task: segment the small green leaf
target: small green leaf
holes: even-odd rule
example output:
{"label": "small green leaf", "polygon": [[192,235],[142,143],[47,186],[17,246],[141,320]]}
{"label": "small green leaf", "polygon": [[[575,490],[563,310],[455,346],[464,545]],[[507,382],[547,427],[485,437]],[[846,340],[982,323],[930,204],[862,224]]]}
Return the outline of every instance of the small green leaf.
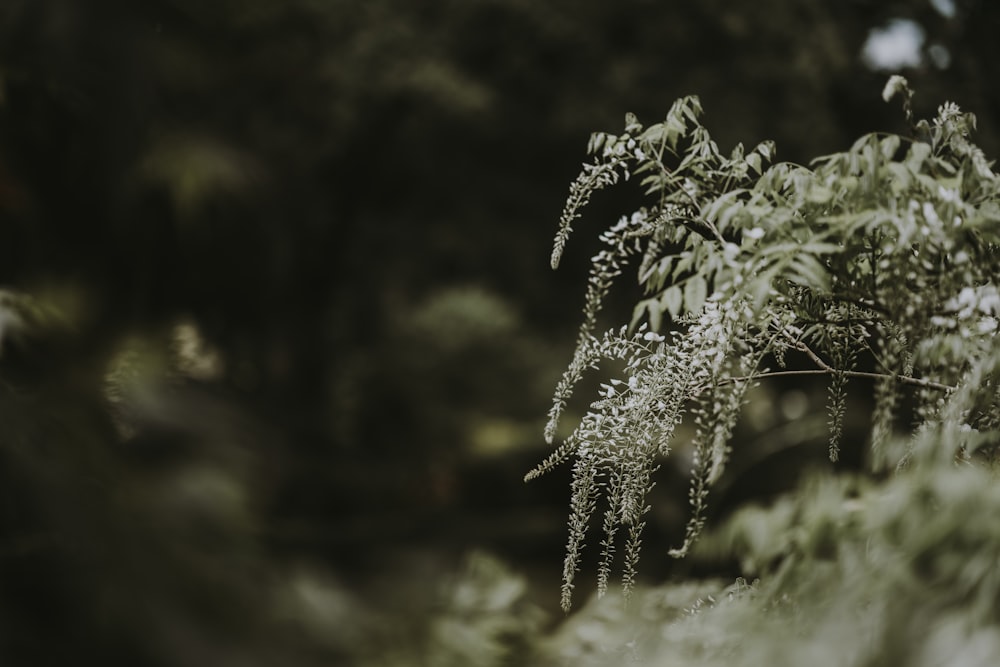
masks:
{"label": "small green leaf", "polygon": [[650,329],[653,331],[659,331],[662,323],[662,315],[663,311],[658,301],[656,300],[650,300],[648,307]]}
{"label": "small green leaf", "polygon": [[894,134],[888,136],[883,139],[880,146],[882,154],[885,158],[891,160],[895,155],[900,145],[900,137]]}
{"label": "small green leaf", "polygon": [[818,289],[822,291],[827,291],[829,287],[829,277],[825,269],[814,256],[807,254],[802,254],[793,258],[789,267],[792,274],[790,279],[794,282],[801,285]]}
{"label": "small green leaf", "polygon": [[665,130],[662,123],[657,123],[648,127],[640,136],[640,140],[652,144],[659,143],[663,138]]}
{"label": "small green leaf", "polygon": [[683,296],[681,289],[677,285],[673,285],[665,290],[660,299],[660,305],[666,308],[674,319],[680,314],[682,306]]}
{"label": "small green leaf", "polygon": [[639,301],[635,306],[630,320],[629,327],[629,331],[635,331],[637,327],[642,320],[649,306],[650,299]]}
{"label": "small green leaf", "polygon": [[665,134],[667,142],[672,149],[676,149],[677,143],[679,138],[685,135],[686,129],[683,121],[675,117],[668,117],[666,121],[666,130]]}
{"label": "small green leaf", "polygon": [[771,283],[776,272],[773,268],[754,278],[747,287],[747,292],[751,298],[751,306],[755,311],[759,311],[771,293]]}
{"label": "small green leaf", "polygon": [[894,195],[898,196],[902,192],[909,188],[913,180],[911,172],[904,164],[897,162],[889,162],[887,166],[890,176],[890,187]]}
{"label": "small green leaf", "polygon": [[639,122],[637,116],[631,112],[625,114],[625,129],[626,133],[633,135],[642,131],[642,126]]}
{"label": "small green leaf", "polygon": [[700,311],[704,304],[707,294],[707,285],[705,279],[699,275],[695,275],[690,278],[685,285],[684,294],[684,306],[688,312],[695,312]]}
{"label": "small green leaf", "polygon": [[905,164],[914,172],[919,172],[922,168],[926,159],[930,156],[932,148],[929,144],[921,142],[915,142],[910,148],[905,159]]}
{"label": "small green leaf", "polygon": [[771,161],[774,150],[774,145],[773,141],[763,141],[753,150],[766,160]]}
{"label": "small green leaf", "polygon": [[722,234],[726,233],[734,217],[744,211],[744,205],[740,202],[735,202],[730,206],[723,210],[719,216],[717,223],[717,227]]}
{"label": "small green leaf", "polygon": [[587,151],[588,154],[592,154],[599,153],[603,146],[606,138],[605,134],[600,132],[596,132],[591,134],[588,144]]}
{"label": "small green leaf", "polygon": [[727,192],[714,200],[702,214],[704,219],[714,223],[718,220],[719,212],[728,206],[732,205],[736,199],[745,193],[745,190],[740,189]]}
{"label": "small green leaf", "polygon": [[[694,262],[694,253],[691,251],[685,251],[678,256],[679,258],[673,270],[672,277],[675,281],[684,272],[691,268]],[[688,235],[688,239],[692,239],[697,235]]]}

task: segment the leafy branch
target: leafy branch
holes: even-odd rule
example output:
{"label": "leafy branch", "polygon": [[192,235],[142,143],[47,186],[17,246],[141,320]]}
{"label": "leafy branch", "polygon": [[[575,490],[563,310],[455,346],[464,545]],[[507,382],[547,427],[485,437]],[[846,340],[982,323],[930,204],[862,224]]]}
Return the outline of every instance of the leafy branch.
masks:
{"label": "leafy branch", "polygon": [[[697,433],[690,447],[694,466],[689,493],[692,511],[683,546],[671,552],[682,556],[700,532],[710,487],[723,474],[747,388],[766,377],[829,376],[830,459],[837,461],[848,379],[875,380],[871,440],[873,465],[891,468],[893,454],[887,447],[904,387],[913,394],[919,432],[929,432],[942,418],[968,420],[969,429],[1000,429],[1000,401],[972,404],[967,385],[996,351],[993,340],[1000,327],[1000,179],[969,137],[976,119],[946,102],[934,120],[912,123],[911,93],[904,79],[892,78],[885,99],[901,94],[915,137],[881,133],[862,136],[847,150],[814,159],[809,166],[773,162],[774,144],[766,141],[749,150],[739,144],[724,155],[701,122],[702,107],[696,97],[678,99],[661,122],[645,127],[629,113],[623,134],[595,133],[587,149],[594,157],[573,183],[554,243],[552,265],[557,266],[574,223],[593,192],[635,176],[651,200],[600,233],[606,248],[593,258],[576,352],[556,390],[545,434],[550,443],[578,381],[609,359],[623,366],[622,376],[610,378],[569,436],[526,479],[538,477],[566,460],[574,459],[569,538],[564,566],[563,606],[568,609],[591,517],[604,504],[604,539],[599,572],[600,592],[605,591],[615,554],[622,552],[623,583],[627,592],[634,580],[648,494],[660,459],[671,454],[677,425],[689,418]],[[613,284],[634,257],[640,257],[638,277],[647,294],[635,307],[630,324],[595,336],[601,307]],[[804,354],[812,368],[787,368],[787,351]],[[879,368],[868,372],[854,367],[859,353],[871,354]],[[781,370],[762,369],[763,359],[775,358]]]}

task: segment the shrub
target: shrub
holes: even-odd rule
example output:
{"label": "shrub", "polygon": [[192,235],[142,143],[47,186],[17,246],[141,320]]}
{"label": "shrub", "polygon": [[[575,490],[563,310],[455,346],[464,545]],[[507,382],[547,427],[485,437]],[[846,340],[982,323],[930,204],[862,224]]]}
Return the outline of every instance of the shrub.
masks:
{"label": "shrub", "polygon": [[[587,151],[594,156],[572,184],[554,243],[552,267],[558,266],[573,226],[594,192],[636,177],[644,191],[644,204],[599,235],[605,248],[593,257],[576,351],[557,388],[544,437],[551,443],[575,386],[586,372],[608,361],[621,362],[623,374],[602,384],[598,398],[554,452],[525,477],[530,480],[571,459],[574,471],[561,605],[568,611],[587,531],[600,505],[604,536],[598,567],[598,593],[607,591],[618,549],[623,551],[621,570],[626,595],[634,584],[650,490],[659,461],[671,453],[678,424],[689,418],[694,427],[691,511],[683,543],[670,553],[677,558],[687,553],[703,528],[708,492],[726,466],[734,428],[750,387],[778,376],[823,375],[829,379],[830,459],[838,458],[849,381],[862,378],[875,384],[868,459],[872,471],[948,471],[955,462],[986,458],[997,441],[1000,410],[997,399],[1000,232],[1000,180],[970,136],[976,120],[951,103],[942,104],[935,119],[914,121],[906,79],[892,76],[882,95],[887,101],[900,96],[911,135],[875,133],[862,136],[848,150],[814,159],[809,166],[776,162],[771,141],[723,154],[701,122],[702,109],[696,96],[677,100],[662,122],[645,127],[630,113],[621,134],[594,133]],[[597,318],[610,288],[631,262],[645,293],[628,325],[599,332]],[[914,424],[898,434],[902,400],[913,406]]]}

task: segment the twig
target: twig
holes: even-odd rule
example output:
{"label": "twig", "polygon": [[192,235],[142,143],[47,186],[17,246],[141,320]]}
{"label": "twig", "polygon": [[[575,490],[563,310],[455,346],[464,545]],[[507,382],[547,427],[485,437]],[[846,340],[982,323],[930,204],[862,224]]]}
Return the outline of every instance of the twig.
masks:
{"label": "twig", "polygon": [[[805,342],[796,339],[786,331],[782,331],[783,335],[788,339],[793,348],[806,354],[820,369],[808,373],[813,374],[821,373],[828,374],[842,374],[847,377],[873,379],[882,379],[891,377],[902,383],[925,388],[931,388],[946,392],[954,391],[955,387],[930,380],[910,376],[859,371],[839,370],[831,366],[816,354]],[[803,371],[783,371],[774,373],[762,374],[757,377],[773,376],[779,373],[787,374],[798,373],[802,375]]]}

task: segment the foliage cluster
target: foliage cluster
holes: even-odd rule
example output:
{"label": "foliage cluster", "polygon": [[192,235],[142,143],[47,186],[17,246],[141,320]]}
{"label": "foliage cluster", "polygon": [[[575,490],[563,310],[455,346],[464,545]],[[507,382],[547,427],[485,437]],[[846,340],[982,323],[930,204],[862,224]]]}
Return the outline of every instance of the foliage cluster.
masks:
{"label": "foliage cluster", "polygon": [[[829,377],[830,459],[837,461],[849,380],[866,380],[875,384],[868,462],[877,471],[983,458],[996,442],[1000,412],[996,392],[1000,222],[1000,180],[980,149],[969,140],[976,119],[946,102],[933,120],[914,122],[909,84],[897,75],[884,87],[883,98],[902,97],[911,135],[867,133],[845,151],[817,158],[808,166],[772,161],[775,149],[770,141],[724,154],[701,122],[702,109],[696,96],[677,100],[663,121],[646,127],[630,114],[622,134],[594,133],[588,149],[595,156],[572,184],[554,246],[552,265],[557,267],[573,224],[595,191],[638,177],[647,201],[601,234],[605,248],[593,258],[576,352],[557,388],[545,436],[551,443],[573,389],[585,372],[610,359],[622,363],[623,375],[601,385],[601,394],[564,442],[526,478],[534,478],[572,457],[573,481],[562,602],[568,610],[589,526],[602,502],[604,539],[598,572],[598,592],[606,591],[620,536],[624,534],[623,582],[626,593],[633,586],[649,492],[660,460],[672,452],[677,426],[686,415],[695,427],[690,492],[691,514],[683,544],[670,553],[683,557],[702,529],[709,490],[724,469],[748,388],[777,376],[824,375]],[[630,325],[597,334],[598,313],[613,283],[633,260],[646,295],[637,305]]]}
{"label": "foliage cluster", "polygon": [[627,607],[618,594],[590,601],[541,647],[546,658],[588,666],[619,664],[624,656],[636,664],[678,664],[711,667],[727,665],[955,665],[988,667],[1000,650],[1000,622],[996,604],[1000,583],[996,568],[1000,537],[994,517],[1000,498],[994,474],[980,466],[908,468],[884,484],[853,477],[818,476],[770,507],[746,507],[718,531],[709,531],[693,550],[694,557],[738,555],[746,572],[756,576],[730,583],[715,581],[675,583],[647,589],[638,587]]}

